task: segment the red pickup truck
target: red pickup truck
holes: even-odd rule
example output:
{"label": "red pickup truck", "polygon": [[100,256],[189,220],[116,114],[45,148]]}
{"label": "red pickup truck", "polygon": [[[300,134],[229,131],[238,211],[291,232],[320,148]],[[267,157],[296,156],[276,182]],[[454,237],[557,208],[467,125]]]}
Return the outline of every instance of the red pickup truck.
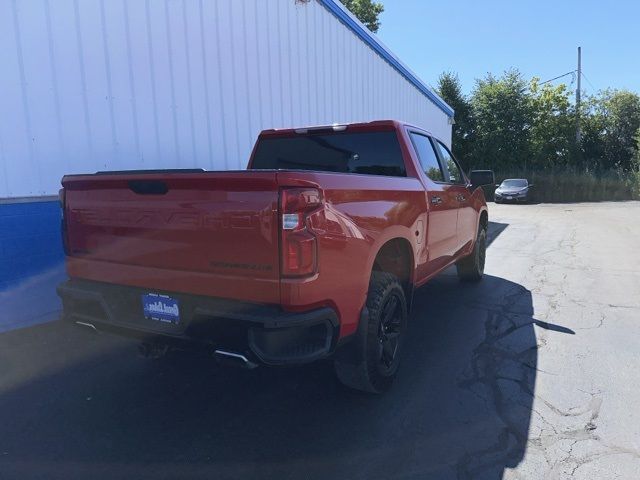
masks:
{"label": "red pickup truck", "polygon": [[332,356],[339,379],[350,387],[372,392],[386,391],[396,375],[414,289],[454,263],[462,280],[477,281],[483,276],[488,215],[481,184],[494,184],[492,171],[471,171],[469,179],[444,143],[419,128],[391,120],[366,123],[264,131],[259,136],[246,171],[211,172],[202,170],[128,171],[65,176],[62,181],[63,232],[68,280],[57,287],[64,306],[64,318],[95,330],[142,336],[145,345],[163,349],[168,345],[198,347],[216,357],[249,367],[261,364],[278,365],[304,363]]}

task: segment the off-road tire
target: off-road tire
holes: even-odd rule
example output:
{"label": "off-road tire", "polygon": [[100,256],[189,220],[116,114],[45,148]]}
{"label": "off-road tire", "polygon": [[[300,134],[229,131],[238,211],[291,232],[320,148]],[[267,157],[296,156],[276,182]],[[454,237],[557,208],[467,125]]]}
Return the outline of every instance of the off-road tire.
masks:
{"label": "off-road tire", "polygon": [[[407,326],[407,303],[404,290],[396,276],[390,273],[374,271],[370,281],[366,305],[368,312],[368,320],[366,325],[361,325],[356,339],[342,348],[358,349],[348,355],[349,361],[338,355],[334,362],[335,371],[338,378],[347,387],[371,393],[381,393],[388,390],[397,374],[402,346]],[[393,347],[392,358],[389,362],[389,353]],[[394,347],[389,345],[397,339]],[[393,308],[393,314],[388,312]],[[393,318],[387,318],[391,314]]]}
{"label": "off-road tire", "polygon": [[473,251],[466,257],[458,261],[456,264],[458,276],[461,281],[474,282],[480,281],[483,275],[485,263],[486,253],[487,229],[481,225],[478,230],[477,237],[475,242]]}

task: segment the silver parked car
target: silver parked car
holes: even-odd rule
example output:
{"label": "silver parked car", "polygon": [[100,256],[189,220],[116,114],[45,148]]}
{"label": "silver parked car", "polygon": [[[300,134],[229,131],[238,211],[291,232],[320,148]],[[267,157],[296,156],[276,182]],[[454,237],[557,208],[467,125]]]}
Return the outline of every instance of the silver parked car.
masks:
{"label": "silver parked car", "polygon": [[527,202],[530,198],[530,188],[534,185],[529,183],[527,179],[506,179],[500,184],[496,186],[499,187],[495,190],[494,197],[496,203],[501,203],[506,201]]}

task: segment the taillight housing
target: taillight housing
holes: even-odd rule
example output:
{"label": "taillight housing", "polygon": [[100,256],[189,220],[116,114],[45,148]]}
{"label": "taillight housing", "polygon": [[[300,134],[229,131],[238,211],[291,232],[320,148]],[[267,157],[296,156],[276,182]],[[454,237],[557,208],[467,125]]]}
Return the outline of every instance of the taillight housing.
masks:
{"label": "taillight housing", "polygon": [[317,271],[317,239],[308,226],[308,217],[322,205],[321,193],[318,189],[310,188],[286,188],[281,190],[280,201],[281,225],[281,272],[284,277],[300,277],[312,275]]}
{"label": "taillight housing", "polygon": [[59,200],[61,211],[61,231],[62,243],[65,255],[69,255],[68,241],[68,237],[66,217],[66,192],[64,188],[59,190]]}

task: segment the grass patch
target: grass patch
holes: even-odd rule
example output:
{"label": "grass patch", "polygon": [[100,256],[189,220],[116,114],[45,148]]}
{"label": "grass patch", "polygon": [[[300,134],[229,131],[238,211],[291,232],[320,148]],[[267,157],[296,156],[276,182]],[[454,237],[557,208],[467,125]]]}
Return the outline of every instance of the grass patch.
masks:
{"label": "grass patch", "polygon": [[[515,171],[507,172],[496,172],[496,179],[498,183],[507,178],[526,178],[532,185],[530,197],[531,201],[549,203],[558,202],[581,202],[620,201],[636,199],[640,199],[640,173],[623,174],[613,171],[601,173],[585,172],[580,172],[572,170],[551,170],[536,172]],[[493,194],[495,187],[484,190],[488,198],[493,199]]]}

